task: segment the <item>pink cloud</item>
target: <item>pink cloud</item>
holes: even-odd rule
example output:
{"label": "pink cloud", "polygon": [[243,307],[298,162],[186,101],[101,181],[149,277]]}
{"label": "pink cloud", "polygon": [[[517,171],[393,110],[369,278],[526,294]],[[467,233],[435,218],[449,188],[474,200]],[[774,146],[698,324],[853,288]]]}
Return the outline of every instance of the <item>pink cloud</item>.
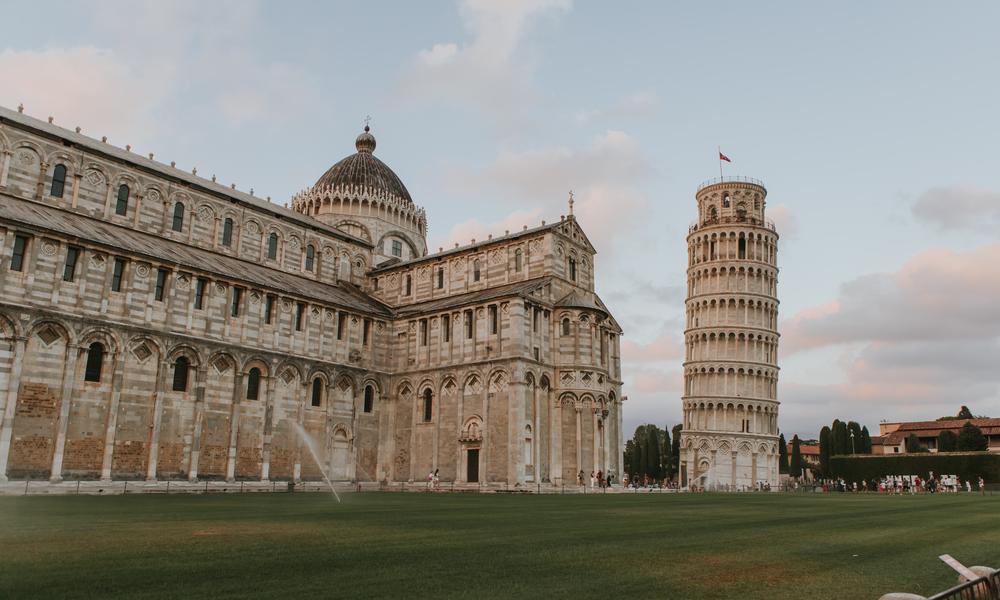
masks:
{"label": "pink cloud", "polygon": [[647,344],[639,344],[630,340],[624,340],[621,345],[622,362],[654,362],[674,360],[682,357],[682,350],[674,333],[661,335]]}

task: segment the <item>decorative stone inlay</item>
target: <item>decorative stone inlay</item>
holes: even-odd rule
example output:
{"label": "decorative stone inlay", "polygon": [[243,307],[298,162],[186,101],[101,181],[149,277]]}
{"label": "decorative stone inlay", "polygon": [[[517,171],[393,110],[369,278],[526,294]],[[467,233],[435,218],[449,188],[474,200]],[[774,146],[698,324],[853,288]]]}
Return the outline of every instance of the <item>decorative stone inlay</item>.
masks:
{"label": "decorative stone inlay", "polygon": [[132,350],[133,355],[140,363],[144,363],[153,353],[153,352],[145,342],[141,342],[135,346]]}
{"label": "decorative stone inlay", "polygon": [[189,276],[185,275],[180,275],[177,279],[177,288],[180,290],[188,290],[190,286],[190,280]]}
{"label": "decorative stone inlay", "polygon": [[248,233],[253,234],[260,234],[261,230],[260,225],[255,221],[250,221],[246,222],[245,228]]}
{"label": "decorative stone inlay", "polygon": [[218,356],[213,362],[213,366],[218,373],[222,374],[229,370],[231,363],[226,357],[222,356]]}
{"label": "decorative stone inlay", "polygon": [[90,263],[93,268],[102,268],[104,265],[106,260],[106,256],[102,253],[94,253],[90,259]]}
{"label": "decorative stone inlay", "polygon": [[150,265],[146,263],[137,263],[135,274],[138,279],[145,279],[149,276],[150,270]]}
{"label": "decorative stone inlay", "polygon": [[150,201],[155,203],[161,200],[161,195],[159,191],[155,189],[150,189],[145,193],[145,198]]}
{"label": "decorative stone inlay", "polygon": [[300,242],[298,238],[293,236],[288,239],[287,246],[292,250],[296,250],[300,247]]}
{"label": "decorative stone inlay", "polygon": [[22,150],[17,153],[17,159],[22,165],[29,166],[35,163],[35,156],[33,152],[26,150]]}
{"label": "decorative stone inlay", "polygon": [[261,297],[260,293],[256,291],[252,291],[249,296],[250,303],[253,305],[257,305],[261,301]]}
{"label": "decorative stone inlay", "polygon": [[226,284],[219,282],[217,282],[215,286],[215,290],[218,295],[222,295],[226,293]]}
{"label": "decorative stone inlay", "polygon": [[94,187],[99,186],[104,183],[104,177],[102,173],[94,169],[88,169],[84,174],[84,178],[87,183]]}
{"label": "decorative stone inlay", "polygon": [[281,302],[282,311],[285,312],[290,312],[292,309],[292,304],[291,300],[285,299]]}
{"label": "decorative stone inlay", "polygon": [[42,244],[41,249],[43,255],[47,256],[51,256],[55,255],[57,251],[57,247],[55,243],[46,239]]}
{"label": "decorative stone inlay", "polygon": [[39,331],[37,335],[46,346],[50,346],[62,336],[51,326],[45,326]]}
{"label": "decorative stone inlay", "polygon": [[203,222],[207,222],[212,220],[213,216],[213,212],[211,208],[207,205],[203,205],[198,209],[197,216],[198,220]]}
{"label": "decorative stone inlay", "polygon": [[296,378],[296,374],[294,370],[290,368],[283,370],[281,375],[281,379],[285,382],[286,385],[291,384]]}
{"label": "decorative stone inlay", "polygon": [[489,255],[489,263],[492,265],[497,265],[503,262],[503,253],[499,250],[493,250]]}

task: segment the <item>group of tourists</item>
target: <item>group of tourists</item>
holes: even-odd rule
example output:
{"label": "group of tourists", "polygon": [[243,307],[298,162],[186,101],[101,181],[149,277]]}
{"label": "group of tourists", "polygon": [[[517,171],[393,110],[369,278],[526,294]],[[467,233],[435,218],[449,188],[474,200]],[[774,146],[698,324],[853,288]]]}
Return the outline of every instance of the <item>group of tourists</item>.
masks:
{"label": "group of tourists", "polygon": [[963,480],[956,475],[943,475],[936,477],[932,471],[926,478],[922,478],[918,475],[888,475],[881,478],[849,482],[841,478],[828,479],[819,481],[823,491],[862,493],[867,492],[877,492],[889,494],[949,493],[965,492],[970,493],[975,490],[985,495],[985,482],[982,476],[974,483],[971,478]]}
{"label": "group of tourists", "polygon": [[[614,482],[614,476],[612,472],[604,473],[602,469],[595,472],[591,471],[589,479],[589,485],[591,489],[597,488],[604,489],[612,486]],[[578,474],[578,485],[583,486],[586,484],[584,471],[580,470]]]}

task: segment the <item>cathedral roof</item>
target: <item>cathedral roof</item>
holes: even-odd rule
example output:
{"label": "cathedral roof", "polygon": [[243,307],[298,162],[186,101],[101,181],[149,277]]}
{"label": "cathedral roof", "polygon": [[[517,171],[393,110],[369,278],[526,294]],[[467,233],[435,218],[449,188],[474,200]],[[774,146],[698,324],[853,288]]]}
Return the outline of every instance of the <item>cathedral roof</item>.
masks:
{"label": "cathedral roof", "polygon": [[387,306],[359,290],[356,286],[342,281],[335,284],[324,283],[259,264],[111,223],[96,218],[25,200],[4,196],[0,206],[0,219],[25,225],[31,228],[54,232],[73,238],[92,241],[106,247],[109,252],[126,252],[139,257],[144,257],[194,270],[203,270],[263,288],[281,290],[286,293],[384,318],[391,317],[391,312]]}
{"label": "cathedral roof", "polygon": [[610,315],[609,311],[597,297],[596,294],[579,289],[575,289],[554,304],[557,307],[570,308],[580,308],[598,311],[606,315]]}
{"label": "cathedral roof", "polygon": [[329,188],[335,191],[339,189],[346,193],[365,191],[383,192],[403,202],[412,204],[412,198],[399,177],[383,162],[373,155],[376,145],[376,141],[367,124],[356,140],[356,153],[346,157],[335,164],[321,176],[313,189]]}

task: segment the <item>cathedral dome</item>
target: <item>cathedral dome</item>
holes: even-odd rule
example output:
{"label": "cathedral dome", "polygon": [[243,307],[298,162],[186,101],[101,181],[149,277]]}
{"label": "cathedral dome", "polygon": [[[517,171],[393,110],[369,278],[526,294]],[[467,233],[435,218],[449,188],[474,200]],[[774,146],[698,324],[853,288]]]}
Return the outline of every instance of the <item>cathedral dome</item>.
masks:
{"label": "cathedral dome", "polygon": [[356,139],[357,152],[339,161],[321,176],[315,185],[315,189],[332,188],[339,188],[347,192],[353,190],[383,192],[406,203],[413,204],[409,193],[400,179],[386,164],[373,155],[377,142],[366,124],[363,131]]}

